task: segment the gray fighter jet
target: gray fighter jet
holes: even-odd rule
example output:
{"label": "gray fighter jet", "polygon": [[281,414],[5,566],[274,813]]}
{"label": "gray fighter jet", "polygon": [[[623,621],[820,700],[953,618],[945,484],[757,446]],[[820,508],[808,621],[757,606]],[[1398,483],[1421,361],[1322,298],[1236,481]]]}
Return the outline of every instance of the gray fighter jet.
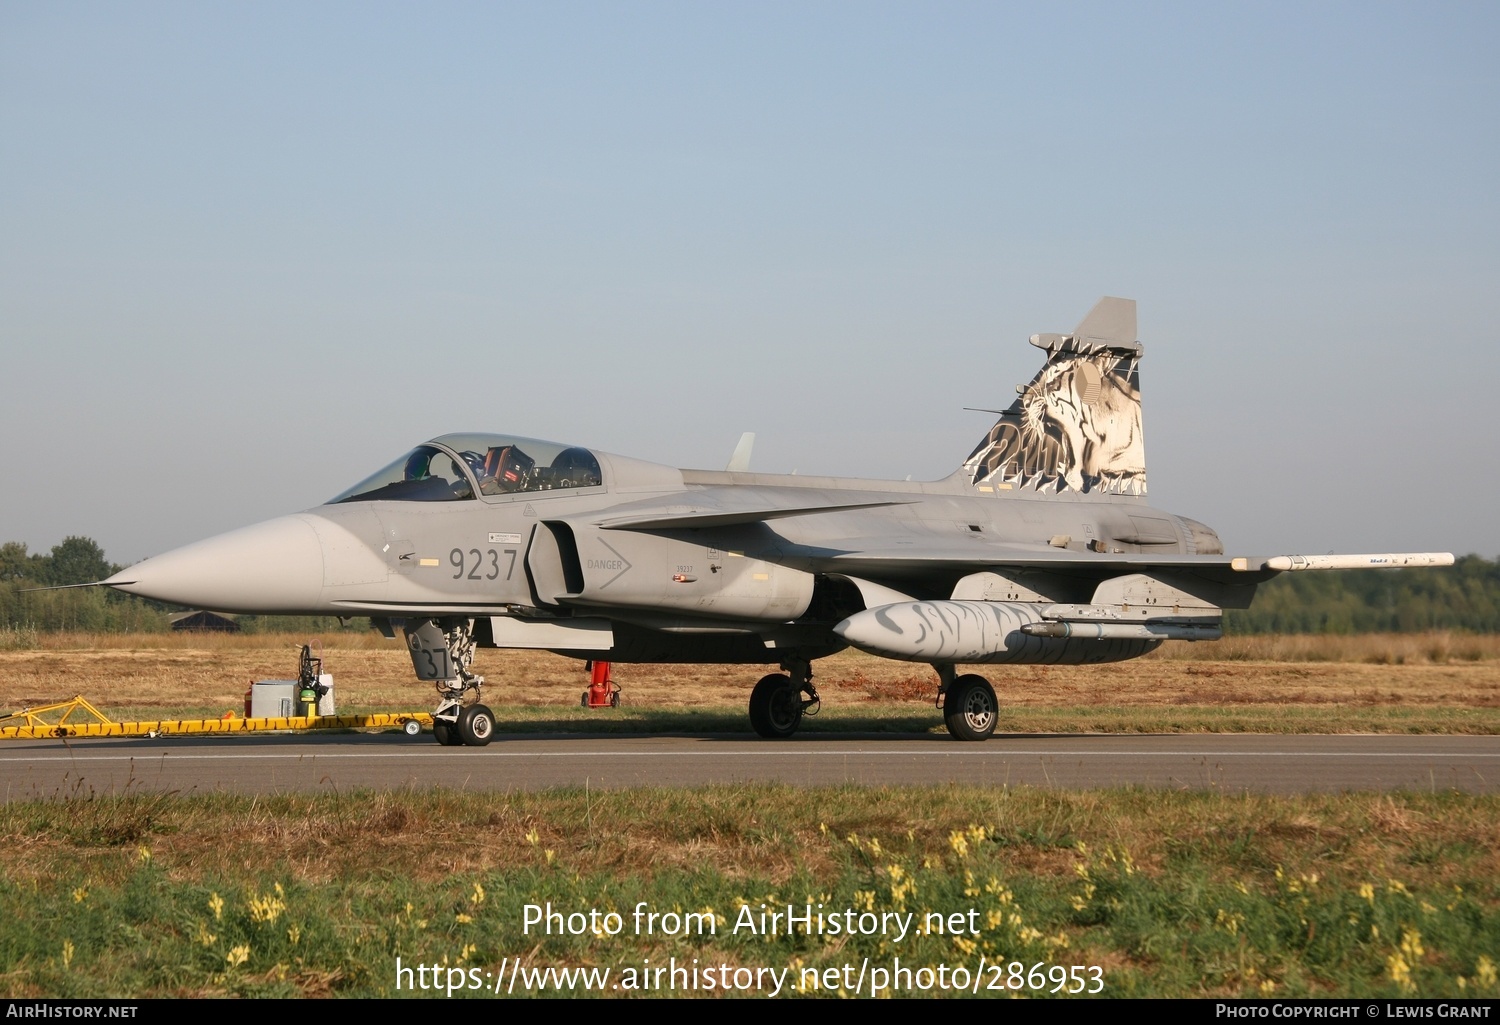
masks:
{"label": "gray fighter jet", "polygon": [[122,591],[189,606],[238,613],[370,616],[388,637],[403,633],[417,676],[438,688],[434,733],[442,744],[484,745],[496,729],[472,666],[476,646],[541,649],[588,661],[768,664],[781,668],[754,685],[749,720],[762,737],[789,737],[818,700],[813,662],[850,645],[881,656],[932,665],[948,730],[958,739],[982,740],[995,730],[1000,708],[989,681],[956,669],[971,664],[1090,664],[1137,658],[1168,640],[1219,638],[1222,609],[1247,608],[1259,583],[1282,571],[1452,564],[1451,554],[1229,557],[1213,529],[1152,507],[1146,497],[1135,301],[1106,297],[1072,333],[1032,336],[1046,361],[955,473],[930,483],[751,473],[744,441],[725,471],[679,469],[576,446],[511,436],[452,433],[425,443],[323,505],[191,544],[130,567],[103,582]]}

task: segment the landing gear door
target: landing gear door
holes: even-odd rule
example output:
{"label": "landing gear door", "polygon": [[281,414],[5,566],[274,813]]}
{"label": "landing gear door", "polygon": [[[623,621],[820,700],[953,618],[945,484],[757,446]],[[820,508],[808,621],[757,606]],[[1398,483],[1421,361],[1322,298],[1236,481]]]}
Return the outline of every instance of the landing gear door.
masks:
{"label": "landing gear door", "polygon": [[408,624],[406,634],[409,651],[417,677],[423,681],[444,681],[456,679],[459,674],[454,664],[444,632],[433,620],[426,620],[415,626]]}

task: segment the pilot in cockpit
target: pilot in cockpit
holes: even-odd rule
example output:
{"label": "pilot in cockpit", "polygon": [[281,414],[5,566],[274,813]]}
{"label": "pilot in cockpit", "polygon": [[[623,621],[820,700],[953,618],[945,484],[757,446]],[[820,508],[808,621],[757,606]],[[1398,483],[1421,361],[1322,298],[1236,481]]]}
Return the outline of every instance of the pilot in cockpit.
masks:
{"label": "pilot in cockpit", "polygon": [[457,460],[450,460],[451,472],[453,480],[451,487],[456,498],[464,499],[472,497],[472,487],[461,463]]}
{"label": "pilot in cockpit", "polygon": [[430,475],[430,468],[432,449],[418,448],[410,454],[405,465],[404,476],[405,481],[421,481],[427,479]]}
{"label": "pilot in cockpit", "polygon": [[445,475],[433,473],[432,460],[437,453],[432,449],[423,447],[416,450],[408,457],[404,470],[404,480],[410,484],[419,484],[423,482],[430,482],[432,486],[445,485],[451,489],[454,498],[468,498],[472,496],[472,488],[462,466],[457,460],[449,459],[449,473]]}

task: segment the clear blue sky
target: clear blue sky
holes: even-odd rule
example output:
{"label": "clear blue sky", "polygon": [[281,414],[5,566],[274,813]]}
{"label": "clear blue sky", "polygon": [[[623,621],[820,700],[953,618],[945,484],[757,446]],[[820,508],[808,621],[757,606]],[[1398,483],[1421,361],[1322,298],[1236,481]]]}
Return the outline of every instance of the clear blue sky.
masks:
{"label": "clear blue sky", "polygon": [[1438,549],[1497,555],[1500,287],[1500,5],[1469,4],[433,3],[0,3],[0,9],[0,447],[0,537],[44,550],[69,533],[93,536],[120,562],[324,500],[428,436],[465,429],[550,437],[679,465],[722,466],[742,430],[758,432],[754,469],[894,477],[944,476],[967,454],[992,419],[961,407],[1004,405],[1038,365],[1029,333],[1068,330],[1103,293],[1138,299],[1152,503],[1215,525],[1235,553]]}

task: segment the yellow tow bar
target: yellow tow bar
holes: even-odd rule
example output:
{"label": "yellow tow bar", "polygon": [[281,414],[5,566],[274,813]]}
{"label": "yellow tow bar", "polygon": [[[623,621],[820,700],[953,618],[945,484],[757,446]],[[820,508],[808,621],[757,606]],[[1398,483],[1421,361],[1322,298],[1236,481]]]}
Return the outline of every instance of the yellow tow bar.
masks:
{"label": "yellow tow bar", "polygon": [[[81,695],[69,701],[25,708],[0,718],[0,739],[53,739],[75,737],[159,736],[185,734],[201,734],[360,728],[402,728],[412,735],[432,723],[432,715],[426,712],[373,713],[357,715],[243,718],[230,714],[218,719],[178,719],[132,722],[113,722]],[[69,719],[79,712],[79,719]]]}

